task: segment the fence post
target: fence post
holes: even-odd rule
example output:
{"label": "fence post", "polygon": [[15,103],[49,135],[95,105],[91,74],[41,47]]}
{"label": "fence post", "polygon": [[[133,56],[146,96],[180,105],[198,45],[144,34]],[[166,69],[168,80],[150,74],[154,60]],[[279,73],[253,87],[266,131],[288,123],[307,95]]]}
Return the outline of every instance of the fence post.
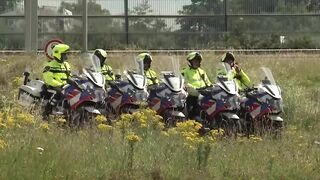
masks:
{"label": "fence post", "polygon": [[88,7],[87,0],[82,0],[82,6],[83,10],[82,17],[82,23],[83,27],[82,30],[83,28],[82,35],[82,52],[87,52],[88,50]]}
{"label": "fence post", "polygon": [[227,6],[227,0],[224,0],[224,10],[225,24],[225,32],[228,32],[228,21]]}
{"label": "fence post", "polygon": [[38,4],[38,0],[24,0],[25,26],[25,48],[26,52],[37,52],[38,48]]}
{"label": "fence post", "polygon": [[128,10],[128,0],[124,0],[124,4],[125,18],[125,28],[126,42],[127,47],[129,44],[129,25]]}

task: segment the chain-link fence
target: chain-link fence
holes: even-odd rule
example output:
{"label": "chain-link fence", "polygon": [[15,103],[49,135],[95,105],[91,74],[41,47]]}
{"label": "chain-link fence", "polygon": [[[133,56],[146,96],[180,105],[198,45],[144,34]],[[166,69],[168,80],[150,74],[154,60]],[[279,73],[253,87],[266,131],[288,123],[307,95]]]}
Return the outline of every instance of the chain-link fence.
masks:
{"label": "chain-link fence", "polygon": [[70,44],[73,49],[82,49],[82,50],[99,48],[114,49],[207,49],[239,48],[244,49],[267,48],[319,48],[319,37],[320,21],[319,16],[320,8],[318,0],[200,0],[196,1],[186,0],[54,0],[2,0],[9,3],[1,3],[0,14],[0,49],[28,50],[41,49],[46,41],[53,38],[58,38]]}

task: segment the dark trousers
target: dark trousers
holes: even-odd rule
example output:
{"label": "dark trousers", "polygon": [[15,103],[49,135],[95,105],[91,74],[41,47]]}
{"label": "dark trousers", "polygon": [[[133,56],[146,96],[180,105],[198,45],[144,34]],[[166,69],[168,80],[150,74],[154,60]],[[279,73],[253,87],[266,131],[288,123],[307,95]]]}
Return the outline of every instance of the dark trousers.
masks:
{"label": "dark trousers", "polygon": [[[42,115],[44,120],[48,120],[49,115],[52,113],[52,109],[63,99],[62,89],[59,87],[45,87],[47,88],[43,91],[43,95],[44,99],[48,100],[47,104],[45,105],[44,110]],[[56,93],[54,94],[50,92],[48,92],[48,89],[51,89],[56,91]]]}
{"label": "dark trousers", "polygon": [[194,117],[199,116],[199,111],[200,113],[198,102],[198,96],[191,96],[189,95],[186,100],[186,108],[188,112],[188,118],[191,119],[196,118]]}

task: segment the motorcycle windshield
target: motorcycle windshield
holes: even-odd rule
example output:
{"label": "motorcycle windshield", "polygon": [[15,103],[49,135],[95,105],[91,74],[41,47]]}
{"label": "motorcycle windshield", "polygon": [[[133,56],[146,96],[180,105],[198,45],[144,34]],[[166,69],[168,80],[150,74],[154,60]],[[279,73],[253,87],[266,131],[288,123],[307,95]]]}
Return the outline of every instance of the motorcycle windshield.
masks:
{"label": "motorcycle windshield", "polygon": [[83,74],[91,81],[96,85],[100,87],[104,87],[105,83],[105,79],[102,73],[101,68],[101,64],[99,58],[95,55],[91,54],[87,53],[89,54],[84,54],[83,58],[81,58],[80,63],[82,67]]}
{"label": "motorcycle windshield", "polygon": [[137,60],[139,59],[135,59],[135,65],[136,67],[135,70],[136,68],[135,72],[141,75],[144,75],[144,62],[142,61]]}
{"label": "motorcycle windshield", "polygon": [[180,69],[180,66],[179,59],[175,57],[171,57],[171,65],[167,66],[167,67],[166,71],[161,71],[160,74],[160,78],[163,83],[171,90],[175,92],[179,92],[182,90],[184,83],[184,79],[179,69]]}
{"label": "motorcycle windshield", "polygon": [[260,68],[262,72],[261,73],[261,81],[263,84],[276,85],[274,78],[270,69],[266,67],[262,67]]}
{"label": "motorcycle windshield", "polygon": [[231,66],[227,63],[220,63],[217,68],[217,75],[216,84],[222,88],[225,91],[229,94],[236,94],[238,90],[236,83],[233,78],[232,70]]}
{"label": "motorcycle windshield", "polygon": [[90,63],[92,66],[92,70],[95,72],[101,72],[101,63],[99,59],[96,55],[92,55],[91,62]]}
{"label": "motorcycle windshield", "polygon": [[146,87],[146,80],[145,76],[136,73],[131,71],[128,71],[126,74],[126,76],[129,82],[137,88],[141,90],[145,89]]}
{"label": "motorcycle windshield", "polygon": [[128,69],[123,72],[125,79],[126,80],[130,82],[134,87],[139,89],[141,90],[146,88],[146,85],[147,81],[145,76],[144,75],[144,66],[143,61],[138,61],[138,59],[136,58],[132,58],[134,59],[133,63],[130,63],[126,64],[126,68]]}
{"label": "motorcycle windshield", "polygon": [[84,54],[83,54],[79,60],[79,65],[81,69],[86,69],[91,71],[92,72],[101,72],[101,64],[99,58],[95,55],[90,53],[86,53]]}
{"label": "motorcycle windshield", "polygon": [[281,99],[281,92],[280,88],[276,83],[273,76],[271,71],[270,69],[265,67],[261,67],[261,86],[268,94],[277,99]]}
{"label": "motorcycle windshield", "polygon": [[232,69],[230,65],[227,63],[220,63],[217,65],[216,72],[217,78],[222,77],[228,78],[228,79],[232,80],[231,73],[232,73]]}

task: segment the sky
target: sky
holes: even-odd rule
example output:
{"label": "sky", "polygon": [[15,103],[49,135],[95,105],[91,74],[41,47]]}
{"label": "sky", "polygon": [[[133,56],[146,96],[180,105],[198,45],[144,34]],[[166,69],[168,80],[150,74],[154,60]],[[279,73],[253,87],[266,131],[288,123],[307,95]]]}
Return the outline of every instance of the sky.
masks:
{"label": "sky", "polygon": [[[161,15],[159,14],[165,15],[163,14],[172,15],[177,15],[177,13],[180,8],[181,10],[183,5],[190,4],[192,0],[148,0],[148,1],[151,6],[152,11],[153,9],[152,15]],[[101,4],[102,7],[108,9],[112,15],[119,15],[124,14],[124,0],[96,0],[97,3]],[[59,6],[62,1],[73,3],[71,2],[77,2],[77,0],[38,0],[39,7],[44,6]],[[142,0],[128,0],[129,4],[129,8],[135,7],[136,6],[142,2],[144,1]]]}

